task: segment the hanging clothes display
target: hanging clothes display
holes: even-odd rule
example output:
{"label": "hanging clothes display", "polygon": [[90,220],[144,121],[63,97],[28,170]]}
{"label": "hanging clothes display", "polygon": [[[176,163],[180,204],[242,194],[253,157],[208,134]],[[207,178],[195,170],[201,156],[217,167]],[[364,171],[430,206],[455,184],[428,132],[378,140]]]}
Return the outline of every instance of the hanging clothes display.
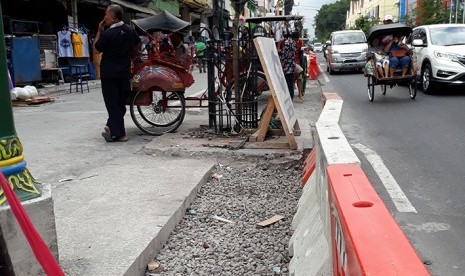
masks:
{"label": "hanging clothes display", "polygon": [[57,33],[58,43],[58,53],[59,57],[74,57],[74,53],[72,43],[71,37],[71,33],[68,29],[63,29]]}
{"label": "hanging clothes display", "polygon": [[74,53],[74,57],[83,57],[83,41],[80,35],[76,32],[72,32],[71,37],[73,48]]}
{"label": "hanging clothes display", "polygon": [[90,57],[89,48],[89,42],[88,37],[86,33],[83,33],[79,32],[79,36],[81,37],[81,40],[83,44],[82,49],[82,56],[85,57]]}

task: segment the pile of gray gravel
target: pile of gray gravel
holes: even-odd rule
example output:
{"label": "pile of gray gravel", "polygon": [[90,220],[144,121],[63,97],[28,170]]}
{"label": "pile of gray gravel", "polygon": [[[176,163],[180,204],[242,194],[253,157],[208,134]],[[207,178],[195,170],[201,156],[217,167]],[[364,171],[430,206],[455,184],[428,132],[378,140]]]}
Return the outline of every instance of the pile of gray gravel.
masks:
{"label": "pile of gray gravel", "polygon": [[[161,275],[287,275],[289,262],[288,249],[289,240],[292,234],[291,225],[292,218],[296,211],[297,202],[301,194],[300,186],[302,167],[301,161],[288,161],[278,164],[265,160],[249,162],[245,161],[233,161],[228,164],[218,164],[213,172],[213,176],[200,190],[197,198],[187,210],[183,218],[171,234],[167,243],[155,259],[163,268]],[[283,215],[284,219],[265,227],[257,226],[258,223],[275,215]],[[225,222],[219,219],[231,220],[231,222]]]}

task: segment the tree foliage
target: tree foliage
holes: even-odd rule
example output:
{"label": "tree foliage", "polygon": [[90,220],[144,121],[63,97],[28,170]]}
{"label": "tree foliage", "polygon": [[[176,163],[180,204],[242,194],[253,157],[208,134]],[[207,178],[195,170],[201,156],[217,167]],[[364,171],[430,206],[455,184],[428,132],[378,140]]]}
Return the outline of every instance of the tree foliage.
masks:
{"label": "tree foliage", "polygon": [[378,25],[380,21],[378,19],[374,19],[366,17],[358,17],[355,22],[355,27],[352,29],[362,30],[367,36],[368,31],[372,26],[377,25]]}
{"label": "tree foliage", "polygon": [[315,16],[313,25],[315,29],[315,34],[318,41],[323,42],[327,40],[332,31],[340,30],[345,28],[346,14],[349,9],[350,5],[350,0],[339,0],[333,3],[324,5],[320,8]]}
{"label": "tree foliage", "polygon": [[449,11],[444,1],[440,0],[421,0],[421,5],[409,12],[405,17],[405,22],[407,25],[414,26],[445,23],[449,23]]}

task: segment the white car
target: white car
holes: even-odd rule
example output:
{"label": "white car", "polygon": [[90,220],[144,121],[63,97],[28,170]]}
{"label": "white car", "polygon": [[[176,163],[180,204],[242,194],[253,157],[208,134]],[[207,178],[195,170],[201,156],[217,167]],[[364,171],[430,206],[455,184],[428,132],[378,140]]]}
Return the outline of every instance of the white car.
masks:
{"label": "white car", "polygon": [[313,47],[313,51],[316,53],[318,52],[322,52],[322,44],[320,43],[314,43]]}
{"label": "white car", "polygon": [[346,30],[344,31],[336,31],[331,33],[330,39],[326,49],[326,55],[327,73],[332,74],[336,71],[348,70],[353,71],[359,71],[363,69],[366,63],[366,57],[368,45],[367,44],[364,32],[360,30]]}
{"label": "white car", "polygon": [[412,43],[417,58],[416,63],[418,70],[417,75],[424,93],[432,93],[436,85],[446,85],[461,86],[465,87],[465,24],[438,24],[434,25],[428,25],[416,27],[407,41]]}

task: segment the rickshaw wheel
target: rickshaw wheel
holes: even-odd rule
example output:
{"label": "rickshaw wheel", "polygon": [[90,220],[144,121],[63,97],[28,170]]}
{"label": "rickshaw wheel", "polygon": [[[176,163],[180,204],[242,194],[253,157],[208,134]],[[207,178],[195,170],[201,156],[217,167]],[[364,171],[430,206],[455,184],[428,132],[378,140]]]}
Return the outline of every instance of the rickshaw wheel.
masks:
{"label": "rickshaw wheel", "polygon": [[380,85],[381,90],[382,94],[382,95],[386,95],[387,87],[387,85],[385,84],[384,84]]}
{"label": "rickshaw wheel", "polygon": [[[145,91],[138,91],[131,102],[130,109],[131,116],[136,126],[145,133],[151,135],[160,135],[174,131],[182,124],[185,114],[185,99],[183,93],[179,92],[146,91]],[[148,104],[137,105],[136,99],[147,97],[142,93],[150,93],[149,98],[150,100]]]}
{"label": "rickshaw wheel", "polygon": [[375,88],[374,87],[375,77],[373,76],[368,76],[367,81],[367,90],[369,99],[372,103],[374,100],[374,92]]}
{"label": "rickshaw wheel", "polygon": [[410,97],[413,101],[415,99],[417,92],[417,83],[415,77],[409,84],[409,91]]}

